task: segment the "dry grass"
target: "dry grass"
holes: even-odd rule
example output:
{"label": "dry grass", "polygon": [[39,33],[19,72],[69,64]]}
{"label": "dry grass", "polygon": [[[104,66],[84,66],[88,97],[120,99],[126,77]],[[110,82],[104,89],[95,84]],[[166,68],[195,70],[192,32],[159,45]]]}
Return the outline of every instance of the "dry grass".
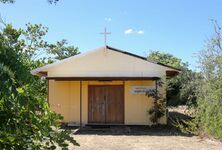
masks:
{"label": "dry grass", "polygon": [[[179,136],[147,136],[149,135],[143,136],[133,136],[125,135],[121,136],[121,135],[116,136],[110,135],[75,135],[75,139],[79,142],[81,146],[75,149],[87,150],[93,149],[98,150],[150,150],[154,149],[161,150],[211,150],[219,150],[222,148],[222,144],[218,142],[205,139],[204,140],[199,138],[195,136],[191,137]],[[73,147],[70,147],[70,149],[74,149]]]}
{"label": "dry grass", "polygon": [[[204,138],[204,139],[197,136],[191,135],[187,135],[183,134],[178,130],[169,124],[168,126],[145,127],[145,126],[121,127],[101,128],[92,129],[90,128],[86,128],[79,130],[75,132],[74,137],[78,142],[81,146],[77,147],[70,146],[69,149],[92,150],[90,149],[101,150],[150,150],[154,149],[159,150],[212,150],[218,150],[222,149],[222,143],[218,141],[210,139]],[[184,115],[185,109],[182,107],[178,108],[170,108],[171,115],[176,113],[177,116]]]}

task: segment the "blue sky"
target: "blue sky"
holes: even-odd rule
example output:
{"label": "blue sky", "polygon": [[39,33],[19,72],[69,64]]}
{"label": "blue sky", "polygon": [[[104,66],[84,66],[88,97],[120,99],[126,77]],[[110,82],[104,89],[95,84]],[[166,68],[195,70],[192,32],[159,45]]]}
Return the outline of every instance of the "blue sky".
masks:
{"label": "blue sky", "polygon": [[180,58],[184,61],[188,61],[192,69],[195,69],[197,59],[194,54],[203,49],[205,40],[211,36],[213,32],[213,27],[208,18],[216,19],[221,26],[222,24],[222,16],[221,12],[222,8],[222,0],[164,0],[118,0],[60,0],[57,5],[50,5],[44,0],[17,0],[15,4],[0,4],[0,11],[2,18],[6,20],[7,23],[11,23],[16,27],[24,28],[26,23],[40,23],[50,28],[46,38],[50,42],[54,42],[63,39],[67,39],[71,45],[78,46],[81,52],[99,47],[104,45],[104,41],[103,36],[99,34],[106,26],[111,35],[108,36],[108,45],[140,55],[146,56],[150,50],[158,50],[162,52],[170,53]]}

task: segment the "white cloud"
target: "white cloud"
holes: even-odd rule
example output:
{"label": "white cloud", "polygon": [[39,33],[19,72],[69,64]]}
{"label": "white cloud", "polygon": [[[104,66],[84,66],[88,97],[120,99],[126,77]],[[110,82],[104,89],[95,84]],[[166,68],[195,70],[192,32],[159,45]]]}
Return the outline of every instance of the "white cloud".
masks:
{"label": "white cloud", "polygon": [[144,34],[144,31],[143,30],[139,30],[138,32],[137,30],[137,34]]}
{"label": "white cloud", "polygon": [[106,21],[109,22],[113,21],[112,20],[112,18],[107,17],[103,19]]}
{"label": "white cloud", "polygon": [[123,32],[126,34],[130,34],[134,33],[133,29],[128,29]]}
{"label": "white cloud", "polygon": [[128,29],[123,32],[126,34],[140,34],[140,35],[144,34],[144,31],[142,30],[138,30],[138,31],[131,28]]}

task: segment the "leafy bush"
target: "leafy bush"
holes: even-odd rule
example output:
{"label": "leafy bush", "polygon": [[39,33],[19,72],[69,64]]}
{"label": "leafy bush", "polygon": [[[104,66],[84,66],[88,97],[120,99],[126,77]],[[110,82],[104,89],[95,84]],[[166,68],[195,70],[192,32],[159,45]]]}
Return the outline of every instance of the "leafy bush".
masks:
{"label": "leafy bush", "polygon": [[166,109],[166,101],[164,93],[161,93],[158,88],[159,87],[163,87],[163,82],[161,80],[157,80],[156,83],[156,87],[157,85],[156,89],[150,89],[146,91],[146,96],[151,97],[154,99],[154,104],[152,108],[148,110],[148,112],[150,115],[150,121],[155,124],[158,124],[159,119],[163,116],[165,115]]}
{"label": "leafy bush", "polygon": [[166,91],[167,105],[170,106],[175,106],[189,104],[195,104],[196,102],[196,98],[193,91],[195,91],[195,86],[189,86],[190,84],[188,83],[192,82],[196,73],[189,69],[188,67],[189,67],[188,63],[186,63],[182,62],[182,60],[170,54],[166,53],[162,53],[158,51],[151,51],[149,55],[148,54],[148,59],[152,60],[171,66],[176,68],[181,69],[181,73],[175,77],[172,78],[165,81],[166,83]]}
{"label": "leafy bush", "polygon": [[222,44],[221,29],[214,20],[214,22],[215,33],[211,39],[207,41],[205,48],[199,53],[200,75],[194,82],[191,82],[191,86],[196,85],[196,90],[195,94],[197,99],[197,103],[192,109],[196,110],[193,112],[194,120],[185,123],[187,127],[183,129],[189,132],[211,136],[217,138],[222,139]]}
{"label": "leafy bush", "polygon": [[11,25],[7,25],[0,34],[0,119],[0,149],[12,150],[23,149],[55,149],[57,145],[63,148],[63,149],[67,149],[68,143],[78,145],[71,135],[71,131],[59,129],[62,117],[49,110],[48,105],[45,99],[45,92],[42,93],[42,85],[45,81],[38,78],[33,77],[30,73],[30,68],[38,64],[30,58],[32,57],[26,53],[29,49],[24,49],[24,47],[27,48],[22,40],[18,40],[22,32],[23,31],[19,30],[13,29]]}

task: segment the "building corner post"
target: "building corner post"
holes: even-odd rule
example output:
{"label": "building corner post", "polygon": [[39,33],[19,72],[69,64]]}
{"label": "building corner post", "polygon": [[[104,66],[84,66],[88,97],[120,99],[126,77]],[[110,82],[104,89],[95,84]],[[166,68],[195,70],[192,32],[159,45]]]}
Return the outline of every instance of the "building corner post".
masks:
{"label": "building corner post", "polygon": [[49,102],[49,79],[47,79],[47,99],[48,107],[50,105]]}
{"label": "building corner post", "polygon": [[80,129],[82,126],[82,80],[80,80]]}

